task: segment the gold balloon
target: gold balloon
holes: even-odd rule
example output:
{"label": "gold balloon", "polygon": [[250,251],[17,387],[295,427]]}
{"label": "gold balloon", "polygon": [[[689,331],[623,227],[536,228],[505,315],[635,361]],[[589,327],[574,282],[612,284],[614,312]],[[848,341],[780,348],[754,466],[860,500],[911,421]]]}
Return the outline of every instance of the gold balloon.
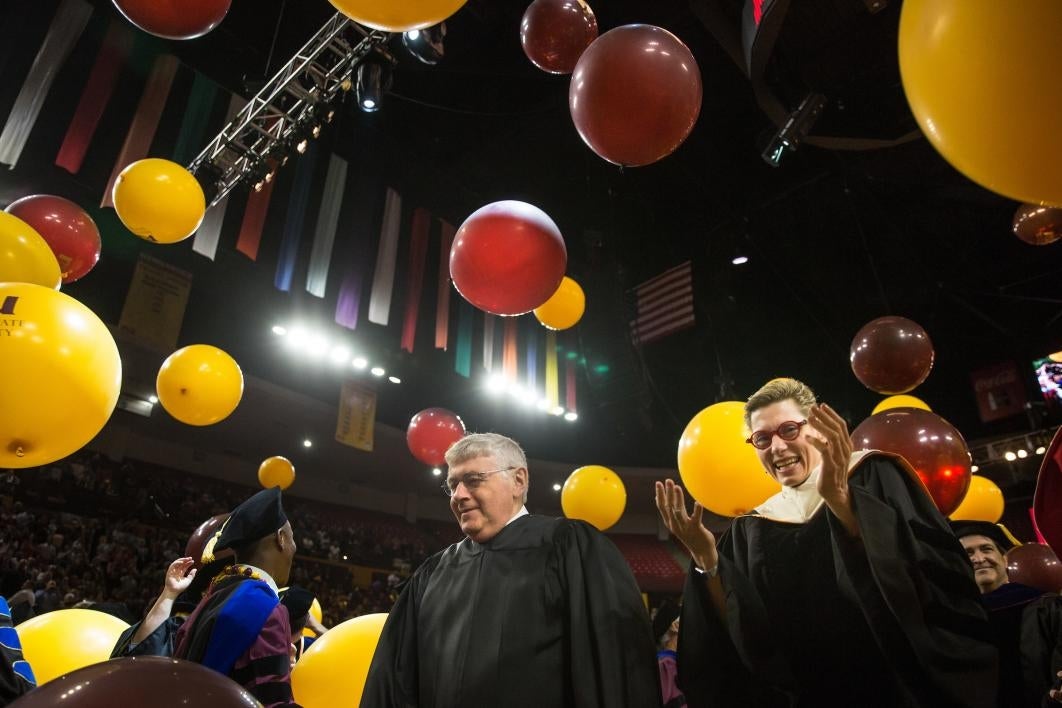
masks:
{"label": "gold balloon", "polygon": [[292,671],[291,680],[295,701],[304,708],[359,708],[371,661],[387,618],[385,613],[359,616],[339,624],[317,639],[303,655]]}
{"label": "gold balloon", "polygon": [[0,392],[0,467],[23,468],[43,465],[68,456],[88,443],[104,426],[114,409],[121,389],[122,369],[118,349],[108,329],[93,312],[76,300],[53,289],[27,283],[0,283],[0,370],[7,374]]}
{"label": "gold balloon", "polygon": [[295,470],[293,465],[287,458],[280,456],[274,456],[268,458],[261,463],[258,473],[258,479],[263,488],[279,487],[284,490],[291,486],[295,479]]}
{"label": "gold balloon", "polygon": [[908,0],[903,3],[899,31],[899,54],[901,75],[908,102],[923,132],[944,158],[963,174],[987,189],[1019,201],[1062,205],[1062,173],[1055,158],[1062,153],[1062,132],[1058,128],[1058,116],[1062,114],[1062,84],[1058,80],[1058,70],[1062,65],[1062,42],[1058,42],[1058,31],[1062,24],[1062,4],[1056,0],[1025,0],[1019,3],[990,0]]}
{"label": "gold balloon", "polygon": [[465,0],[330,0],[331,4],[344,14],[358,23],[373,28],[393,32],[401,32],[417,29],[422,29],[438,24],[452,15],[465,4]]}
{"label": "gold balloon", "polygon": [[[315,597],[312,602],[309,613],[318,623],[321,623],[323,619],[323,613],[322,608],[317,598]],[[304,627],[302,633],[304,637],[315,637],[318,635],[307,627]]]}
{"label": "gold balloon", "polygon": [[1001,490],[992,480],[978,475],[973,475],[966,495],[956,510],[949,515],[951,520],[982,521],[996,523],[1001,519],[1004,512],[1005,500]]}
{"label": "gold balloon", "polygon": [[922,400],[914,396],[903,394],[888,397],[879,402],[872,411],[871,416],[883,411],[896,408],[915,408],[930,411],[930,407]]}
{"label": "gold balloon", "polygon": [[569,277],[565,276],[557,290],[544,304],[534,309],[535,317],[546,327],[553,330],[565,330],[577,324],[583,315],[585,308],[585,295],[578,283]]}
{"label": "gold balloon", "polygon": [[605,531],[619,521],[624,511],[626,502],[626,491],[623,482],[615,472],[608,468],[596,464],[579,468],[572,472],[563,486],[561,494],[561,501],[563,513],[567,518],[587,521],[601,531]]}
{"label": "gold balloon", "polygon": [[241,400],[243,391],[243,377],[241,369],[234,359],[225,352],[213,346],[200,344],[187,346],[173,353],[165,360],[158,373],[156,385],[158,399],[165,410],[176,419],[189,425],[202,426],[214,424],[228,417],[235,409]]}
{"label": "gold balloon", "polygon": [[59,289],[62,276],[59,264],[51,248],[42,236],[32,227],[24,221],[10,214],[0,211],[0,282],[30,283],[54,289]]}
{"label": "gold balloon", "polygon": [[680,439],[678,450],[678,467],[682,482],[689,494],[707,509],[719,515],[736,516],[745,513],[780,491],[780,484],[765,471],[753,447],[745,442],[744,407],[743,402],[720,402],[702,410],[689,422]]}
{"label": "gold balloon", "polygon": [[127,623],[110,614],[88,609],[63,609],[42,614],[20,623],[16,628],[22,647],[25,660],[30,664],[39,685],[80,668],[108,660],[120,634],[130,627]]}
{"label": "gold balloon", "polygon": [[148,158],[130,164],[121,171],[112,189],[112,197],[117,216],[132,233],[151,242],[167,244],[178,242],[192,235],[200,226],[206,210],[205,194],[196,178],[183,167],[171,161],[157,158]]}

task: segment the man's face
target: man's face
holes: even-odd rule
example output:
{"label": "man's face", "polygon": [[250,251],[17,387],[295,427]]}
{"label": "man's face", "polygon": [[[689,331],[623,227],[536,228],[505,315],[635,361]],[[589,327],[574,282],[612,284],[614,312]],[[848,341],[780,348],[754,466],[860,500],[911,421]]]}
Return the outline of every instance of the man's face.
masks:
{"label": "man's face", "polygon": [[[806,423],[800,429],[796,439],[787,441],[777,434],[772,436],[770,446],[765,449],[756,449],[757,454],[765,470],[783,486],[792,487],[802,484],[808,477],[812,470],[821,463],[821,456],[817,449],[809,442],[809,436],[819,435]],[[761,431],[774,432],[784,423],[789,422],[798,423],[807,419],[794,400],[788,399],[761,408],[753,412],[750,418],[751,432]]]}
{"label": "man's face", "polygon": [[453,492],[449,504],[463,533],[479,544],[493,538],[521,508],[523,493],[527,486],[527,470],[523,468],[501,471],[505,466],[492,456],[485,456],[459,463],[449,468],[447,482]]}
{"label": "man's face", "polygon": [[1006,560],[993,540],[983,535],[970,535],[961,537],[960,541],[967,552],[975,573],[975,579],[983,594],[994,591],[1009,581],[1008,577]]}

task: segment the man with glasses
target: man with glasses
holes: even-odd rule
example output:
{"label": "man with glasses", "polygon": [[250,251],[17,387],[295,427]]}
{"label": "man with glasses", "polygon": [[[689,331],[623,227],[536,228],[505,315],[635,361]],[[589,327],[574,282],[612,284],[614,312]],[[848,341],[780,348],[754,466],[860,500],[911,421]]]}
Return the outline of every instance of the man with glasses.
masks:
{"label": "man with glasses", "polygon": [[471,434],[454,444],[445,455],[449,470],[444,486],[452,511],[466,538],[427,560],[407,583],[389,616],[373,658],[361,702],[362,708],[465,708],[476,705],[547,708],[641,708],[661,704],[656,659],[649,618],[632,573],[621,554],[605,536],[584,522],[529,514],[525,505],[529,482],[526,458],[517,442],[497,434]]}
{"label": "man with glasses", "polygon": [[739,517],[719,540],[702,524],[703,507],[697,502],[688,515],[682,490],[670,480],[657,484],[656,501],[667,527],[688,547],[694,563],[686,587],[679,639],[679,684],[691,706],[818,707],[822,706],[975,708],[995,705],[996,658],[968,560],[914,470],[899,457],[871,451],[853,453],[845,421],[827,405],[817,405],[812,391],[798,380],[774,379],[747,400],[744,418],[763,470],[780,484],[781,490],[749,514]]}

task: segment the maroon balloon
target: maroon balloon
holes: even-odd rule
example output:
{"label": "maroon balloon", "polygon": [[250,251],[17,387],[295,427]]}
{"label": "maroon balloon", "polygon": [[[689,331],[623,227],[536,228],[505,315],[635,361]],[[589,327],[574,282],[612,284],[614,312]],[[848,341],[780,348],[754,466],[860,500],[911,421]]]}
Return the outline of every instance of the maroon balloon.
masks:
{"label": "maroon balloon", "polygon": [[1007,566],[1009,581],[1021,583],[1051,593],[1059,593],[1062,589],[1062,565],[1054,552],[1049,546],[1038,543],[1028,543],[1011,549],[1007,554]]}
{"label": "maroon balloon", "polygon": [[598,36],[598,26],[593,10],[582,0],[535,0],[528,7],[522,18],[520,33],[522,47],[528,58],[538,67],[550,73],[561,74],[572,73],[580,56]]}
{"label": "maroon balloon", "polygon": [[945,517],[957,508],[967,493],[972,473],[969,451],[961,434],[950,423],[932,412],[911,408],[899,408],[883,411],[864,420],[851,434],[854,450],[877,450],[897,454],[905,458],[925,485],[939,510]]}
{"label": "maroon balloon", "polygon": [[101,237],[95,222],[82,208],[70,200],[55,195],[32,195],[17,200],[9,205],[6,211],[29,224],[44,238],[57,258],[62,274],[62,283],[67,284],[78,280],[90,271],[99,260],[101,249]]}
{"label": "maroon balloon", "polygon": [[418,413],[412,417],[407,430],[407,444],[412,454],[423,463],[434,466],[442,466],[445,462],[445,452],[456,442],[465,435],[466,430],[463,422],[459,416],[444,408],[429,408]]}
{"label": "maroon balloon", "polygon": [[261,705],[245,689],[226,676],[214,670],[193,662],[154,656],[141,656],[116,659],[87,666],[54,679],[36,688],[10,704],[11,708],[105,708],[150,706],[154,708],[187,708],[191,706],[208,706],[212,708],[253,708]]}
{"label": "maroon balloon", "polygon": [[183,40],[195,38],[209,33],[224,19],[231,6],[231,0],[113,0],[116,7],[127,19],[139,28],[151,34],[168,39]]}
{"label": "maroon balloon", "polygon": [[517,201],[499,201],[480,208],[467,218],[455,235],[450,255],[450,274],[455,287],[466,300],[476,307],[492,314],[512,316],[526,313],[543,304],[555,293],[564,276],[567,265],[566,247],[559,229],[546,213],[532,205]]}
{"label": "maroon balloon", "polygon": [[1037,246],[1050,244],[1062,238],[1062,209],[1051,207],[1023,204],[1016,210],[1013,221],[1013,231],[1022,241]]}
{"label": "maroon balloon", "polygon": [[873,320],[860,329],[853,340],[850,350],[851,367],[858,380],[871,390],[887,395],[894,395],[909,392],[925,381],[931,370],[935,355],[931,341],[926,331],[914,321],[899,316],[887,316]]}
{"label": "maroon balloon", "polygon": [[569,107],[576,128],[587,145],[602,158],[618,165],[637,166],[653,163],[670,154],[684,142],[696,123],[702,103],[702,85],[698,65],[688,48],[674,35],[659,27],[635,24],[619,27],[603,34],[586,49],[577,63],[569,88]]}
{"label": "maroon balloon", "polygon": [[[185,556],[194,558],[194,567],[198,569],[202,566],[202,557],[206,544],[215,534],[229,517],[228,513],[212,516],[197,527],[190,537],[186,545]],[[233,554],[229,548],[217,554],[222,558]]]}

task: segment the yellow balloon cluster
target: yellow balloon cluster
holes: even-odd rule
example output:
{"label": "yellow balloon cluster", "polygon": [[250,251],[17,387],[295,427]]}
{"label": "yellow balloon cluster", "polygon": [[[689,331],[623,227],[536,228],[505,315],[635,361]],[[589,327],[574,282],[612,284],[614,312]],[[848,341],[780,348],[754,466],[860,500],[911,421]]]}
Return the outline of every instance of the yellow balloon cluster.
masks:
{"label": "yellow balloon cluster", "polygon": [[124,168],[115,182],[112,193],[115,210],[120,220],[132,233],[151,242],[166,244],[178,242],[192,235],[200,226],[206,210],[205,195],[196,178],[183,167],[171,161],[157,158],[148,158],[133,163]]}
{"label": "yellow balloon cluster", "polygon": [[707,509],[719,515],[736,516],[745,513],[755,507],[780,490],[780,485],[765,472],[753,447],[745,442],[744,407],[743,402],[720,402],[702,410],[689,422],[680,439],[678,450],[678,467],[682,482],[688,492]]}
{"label": "yellow balloon cluster", "polygon": [[467,0],[330,0],[331,4],[344,14],[358,23],[373,28],[393,32],[402,32],[417,29],[423,29],[439,23],[448,18],[464,5]]}
{"label": "yellow balloon cluster", "polygon": [[295,478],[295,470],[293,465],[287,458],[280,456],[274,456],[268,458],[261,463],[258,473],[258,479],[262,487],[268,489],[274,487],[279,487],[284,490],[291,486]]}
{"label": "yellow balloon cluster", "polygon": [[51,248],[42,236],[32,227],[22,220],[10,214],[0,211],[0,282],[23,283],[30,283],[54,289],[59,289],[62,275],[59,264]]}
{"label": "yellow balloon cluster", "polygon": [[619,521],[624,511],[626,502],[626,491],[623,482],[615,472],[603,466],[591,465],[578,468],[569,476],[562,488],[561,497],[562,511],[567,518],[584,520],[603,532]]}
{"label": "yellow balloon cluster", "polygon": [[578,283],[569,277],[565,276],[557,290],[544,304],[534,309],[534,313],[539,322],[549,329],[556,330],[564,330],[570,328],[579,322],[585,312],[585,295]]}
{"label": "yellow balloon cluster", "polygon": [[996,523],[1001,519],[1004,511],[1005,501],[1002,491],[992,480],[978,475],[973,475],[966,495],[956,510],[949,515],[951,520],[982,521]]}
{"label": "yellow balloon cluster", "polygon": [[905,394],[901,394],[888,397],[879,402],[872,411],[871,416],[883,411],[898,408],[915,408],[930,411],[930,407],[923,401],[917,397]]}
{"label": "yellow balloon cluster", "polygon": [[6,373],[4,386],[0,387],[0,467],[21,468],[43,465],[70,455],[88,443],[104,426],[114,409],[121,389],[122,367],[118,349],[108,329],[93,312],[71,297],[52,289],[33,284],[0,283],[0,370]]}
{"label": "yellow balloon cluster", "polygon": [[241,400],[243,391],[243,377],[241,369],[234,359],[221,349],[208,345],[190,345],[176,351],[166,359],[160,368],[156,381],[157,396],[164,409],[176,419],[189,425],[202,426],[214,424],[228,417],[235,409]]}
{"label": "yellow balloon cluster", "polygon": [[108,660],[111,652],[121,633],[128,629],[128,624],[112,615],[90,609],[64,609],[41,614],[18,625],[16,629],[23,651],[24,658],[29,662],[39,685],[80,668]]}
{"label": "yellow balloon cluster", "polygon": [[315,641],[296,664],[291,675],[292,689],[296,702],[305,708],[359,708],[371,661],[387,618],[387,614],[379,613],[360,616],[346,621],[334,627]]}

